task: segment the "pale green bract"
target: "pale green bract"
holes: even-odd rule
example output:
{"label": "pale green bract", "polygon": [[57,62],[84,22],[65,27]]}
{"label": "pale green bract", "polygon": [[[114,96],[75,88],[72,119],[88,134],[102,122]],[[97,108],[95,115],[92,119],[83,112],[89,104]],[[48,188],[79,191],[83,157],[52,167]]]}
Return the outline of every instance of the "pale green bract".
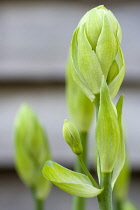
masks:
{"label": "pale green bract", "polygon": [[122,112],[123,102],[123,98],[124,98],[122,94],[119,99],[116,105],[116,108],[118,117],[118,121],[120,129],[120,134],[121,136],[120,141],[119,148],[116,160],[113,171],[112,178],[112,187],[114,187],[114,185],[123,167],[125,163],[125,143],[123,134],[122,121]]}
{"label": "pale green bract", "polygon": [[51,158],[50,157],[50,152],[48,142],[44,131],[35,114],[28,105],[22,105],[22,106],[17,114],[15,122],[14,139],[15,137],[15,161],[16,169],[20,177],[26,185],[30,187],[34,191],[36,198],[41,199],[41,200],[45,199],[47,195],[50,191],[51,183],[47,180],[45,180],[43,176],[41,171],[45,161],[46,161]]}
{"label": "pale green bract", "polygon": [[86,132],[89,130],[93,117],[94,109],[94,105],[81,90],[80,88],[73,79],[72,75],[73,67],[71,58],[69,55],[67,63],[66,82],[66,91],[67,101],[70,117],[72,121],[80,133],[81,132]]}
{"label": "pale green bract", "polygon": [[72,75],[73,73],[73,78],[87,97],[92,101],[94,100],[96,94],[98,94],[100,90],[102,79],[103,74],[108,84],[111,98],[115,97],[119,89],[124,77],[125,73],[125,64],[123,54],[120,46],[122,34],[121,36],[121,29],[117,20],[113,14],[103,6],[100,6],[93,9],[86,13],[79,23],[76,29],[73,34],[71,45],[71,55],[73,66]]}
{"label": "pale green bract", "polygon": [[43,173],[44,177],[49,180],[58,187],[64,191],[70,194],[75,195],[80,197],[89,198],[94,197],[98,195],[102,192],[102,189],[98,189],[92,186],[91,182],[87,176],[83,174],[75,172],[63,167],[60,165],[52,161],[47,161],[45,165],[44,164]]}
{"label": "pale green bract", "polygon": [[[122,155],[123,156],[122,154],[118,154],[119,148],[121,144],[121,134],[119,121],[117,112],[116,108],[112,102],[110,97],[108,88],[105,80],[103,77],[100,94],[100,104],[99,108],[98,117],[96,128],[96,140],[97,148],[99,155],[100,164],[101,172],[106,173],[111,173],[113,170],[118,157]],[[118,171],[123,167],[124,161],[123,159],[123,162],[118,161],[116,167],[117,167],[116,171],[115,176],[117,176]],[[120,164],[122,165],[120,167],[119,163]]]}

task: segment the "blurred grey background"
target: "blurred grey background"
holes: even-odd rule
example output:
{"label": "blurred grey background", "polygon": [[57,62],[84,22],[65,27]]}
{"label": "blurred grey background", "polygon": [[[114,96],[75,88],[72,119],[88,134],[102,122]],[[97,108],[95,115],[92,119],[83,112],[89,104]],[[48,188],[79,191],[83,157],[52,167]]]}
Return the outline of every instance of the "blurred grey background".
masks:
{"label": "blurred grey background", "polygon": [[[62,127],[64,119],[69,119],[66,103],[65,94],[65,68],[71,36],[80,18],[84,15],[86,11],[100,4],[104,4],[109,9],[113,12],[119,21],[123,32],[123,40],[122,45],[126,61],[127,70],[125,80],[121,89],[120,93],[125,94],[124,115],[124,121],[126,132],[127,143],[132,167],[132,178],[130,196],[133,200],[135,204],[140,206],[139,193],[140,195],[140,69],[139,65],[140,59],[140,1],[121,0],[107,1],[88,0],[66,1],[24,1],[0,1],[0,123],[0,210],[14,210],[33,209],[30,193],[17,177],[14,168],[13,126],[16,113],[22,103],[28,103],[36,112],[40,120],[47,131],[54,160],[63,165],[73,168],[74,162],[74,156],[62,138]],[[54,186],[46,205],[46,209],[58,209],[56,210],[70,209],[71,196],[61,191]],[[90,157],[89,162],[92,171],[93,168],[93,142],[94,134],[91,130],[90,137],[90,148],[89,153]],[[88,199],[88,209],[97,209],[96,199]]]}

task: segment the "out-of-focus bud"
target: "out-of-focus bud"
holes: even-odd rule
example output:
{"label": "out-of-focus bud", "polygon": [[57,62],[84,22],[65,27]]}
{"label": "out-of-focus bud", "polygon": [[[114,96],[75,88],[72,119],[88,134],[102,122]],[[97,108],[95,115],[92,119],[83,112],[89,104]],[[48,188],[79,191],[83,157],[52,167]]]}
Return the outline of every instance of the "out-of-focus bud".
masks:
{"label": "out-of-focus bud", "polygon": [[94,105],[81,90],[80,88],[73,79],[72,75],[73,67],[71,58],[69,55],[67,63],[67,67],[66,80],[67,80],[66,85],[66,90],[67,102],[71,119],[74,124],[77,128],[79,132],[88,132],[89,129],[93,118]]}
{"label": "out-of-focus bud", "polygon": [[42,200],[44,200],[50,190],[50,186],[51,186],[50,182],[45,179],[42,174],[42,168],[46,160],[50,159],[50,152],[48,142],[44,131],[35,114],[28,105],[23,105],[17,114],[15,122],[15,137],[14,135],[15,141],[15,159],[16,169],[20,177],[26,185],[30,187],[34,192],[36,198]]}
{"label": "out-of-focus bud", "polygon": [[70,122],[67,120],[65,120],[63,126],[63,136],[68,145],[70,146],[74,154],[79,155],[83,152],[83,148],[81,142],[80,136],[78,131],[74,125]]}
{"label": "out-of-focus bud", "polygon": [[99,93],[101,85],[102,78],[103,74],[105,78],[109,87],[111,98],[114,98],[118,91],[123,80],[125,72],[125,66],[123,54],[120,46],[122,35],[120,26],[117,20],[113,14],[103,6],[98,6],[85,14],[79,23],[76,29],[73,34],[71,45],[71,56],[74,68],[73,73],[73,78],[81,88],[83,92],[87,95],[88,98],[93,102],[95,95]]}
{"label": "out-of-focus bud", "polygon": [[124,201],[122,208],[120,209],[125,210],[138,210],[138,209],[132,202],[128,201],[126,201],[125,203]]}
{"label": "out-of-focus bud", "polygon": [[128,195],[128,191],[130,179],[130,165],[128,161],[128,159],[126,159],[125,163],[119,175],[115,184],[114,189],[115,197],[117,201],[124,201],[126,200]]}

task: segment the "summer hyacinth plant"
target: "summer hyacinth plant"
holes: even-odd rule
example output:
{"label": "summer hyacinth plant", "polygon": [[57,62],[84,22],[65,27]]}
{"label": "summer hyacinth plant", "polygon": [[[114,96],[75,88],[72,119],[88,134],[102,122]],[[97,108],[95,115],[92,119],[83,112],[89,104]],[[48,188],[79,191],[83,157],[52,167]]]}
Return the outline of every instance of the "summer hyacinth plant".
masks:
{"label": "summer hyacinth plant", "polygon": [[113,210],[112,197],[112,192],[116,181],[123,167],[125,160],[125,148],[123,136],[122,121],[122,116],[123,96],[120,97],[116,105],[112,102],[112,100],[118,92],[124,77],[125,71],[125,64],[120,44],[122,38],[120,25],[113,14],[103,6],[99,6],[86,13],[80,21],[72,37],[70,57],[73,65],[72,72],[73,79],[81,89],[82,92],[95,104],[96,110],[96,131],[97,163],[98,184],[88,170],[84,163],[82,155],[83,149],[79,132],[73,124],[68,121],[65,121],[63,127],[63,134],[64,138],[78,158],[84,173],[80,173],[69,170],[52,161],[47,161],[43,169],[43,173],[45,177],[61,189],[71,194],[81,197],[88,198],[97,196],[100,210]]}
{"label": "summer hyacinth plant", "polygon": [[43,203],[50,191],[51,187],[51,183],[43,177],[42,172],[42,168],[44,164],[44,162],[50,159],[50,151],[47,138],[43,128],[38,119],[36,115],[28,105],[22,105],[20,109],[17,114],[15,121],[14,139],[15,141],[15,164],[17,172],[22,181],[29,187],[33,195],[33,197],[35,204],[35,210],[44,210]]}

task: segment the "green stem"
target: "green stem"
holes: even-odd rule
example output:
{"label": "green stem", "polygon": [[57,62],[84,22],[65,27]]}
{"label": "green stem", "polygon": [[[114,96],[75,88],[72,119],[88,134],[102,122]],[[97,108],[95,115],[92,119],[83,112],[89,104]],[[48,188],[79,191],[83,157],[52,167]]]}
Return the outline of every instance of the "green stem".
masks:
{"label": "green stem", "polygon": [[111,175],[112,177],[111,173],[102,173],[101,188],[103,188],[104,189],[102,193],[99,195],[98,196],[99,209],[102,210],[113,210],[112,201],[112,194],[111,179]]}
{"label": "green stem", "polygon": [[[102,193],[99,195],[98,196],[99,209],[102,210],[113,210],[112,201],[112,193],[111,178],[112,174],[110,173],[102,173],[101,171],[101,167],[100,170],[100,187],[104,189]],[[96,96],[94,101],[96,108],[96,121],[98,120],[98,116],[100,101],[100,94],[99,94],[97,95]],[[99,160],[100,162],[100,159]]]}
{"label": "green stem", "polygon": [[35,202],[35,210],[43,210],[43,201],[39,199],[36,199]]}
{"label": "green stem", "polygon": [[[80,135],[83,148],[84,149],[82,155],[83,160],[85,164],[86,166],[87,164],[87,148],[88,144],[87,146],[88,138],[87,140],[88,136],[88,132],[80,132]],[[85,210],[86,200],[86,199],[81,197],[75,196],[73,196],[73,205],[72,209],[75,210]],[[78,158],[77,157],[75,167],[75,171],[79,172],[80,173],[84,173]]]}
{"label": "green stem", "polygon": [[39,199],[36,197],[34,188],[31,189],[33,197],[33,198],[35,205],[35,210],[43,210],[44,209],[44,205],[42,204],[44,204],[43,201],[44,200]]}
{"label": "green stem", "polygon": [[83,170],[85,173],[89,178],[91,182],[94,187],[99,188],[96,182],[88,170],[84,163],[81,155],[78,155],[79,161],[83,169]]}

